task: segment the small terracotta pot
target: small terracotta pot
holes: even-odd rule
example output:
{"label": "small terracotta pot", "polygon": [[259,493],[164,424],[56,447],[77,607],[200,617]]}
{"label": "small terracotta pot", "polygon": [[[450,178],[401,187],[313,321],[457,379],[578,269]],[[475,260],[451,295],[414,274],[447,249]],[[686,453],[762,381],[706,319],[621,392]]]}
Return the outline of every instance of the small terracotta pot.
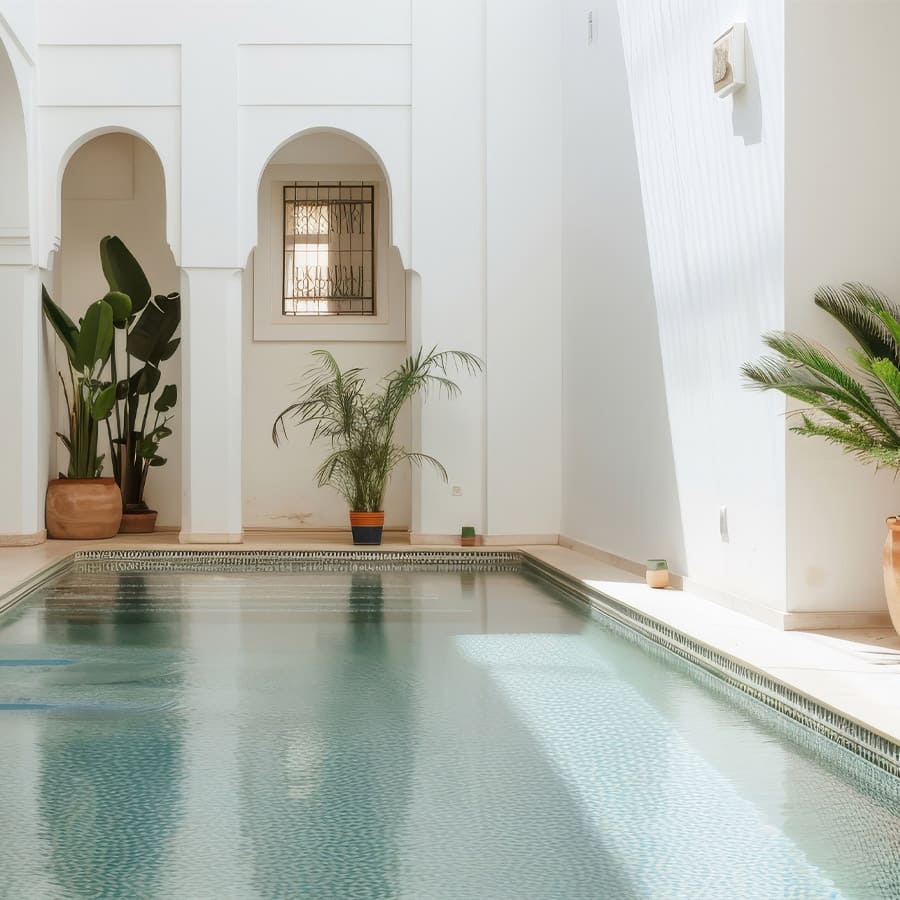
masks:
{"label": "small terracotta pot", "polygon": [[52,539],[79,540],[103,539],[113,537],[119,530],[122,514],[121,494],[115,480],[111,478],[90,479],[54,479],[49,482],[46,497],[46,522],[48,537]]}
{"label": "small terracotta pot", "polygon": [[645,579],[647,584],[652,588],[662,589],[668,587],[670,583],[669,569],[647,569]]}
{"label": "small terracotta pot", "polygon": [[886,599],[891,622],[896,632],[900,635],[900,517],[889,517],[886,521],[888,529],[883,552],[883,573]]}
{"label": "small terracotta pot", "polygon": [[118,533],[136,534],[153,533],[159,512],[149,509],[138,511],[124,511]]}
{"label": "small terracotta pot", "polygon": [[380,545],[382,541],[382,536],[384,520],[384,512],[349,512],[354,544],[363,545]]}

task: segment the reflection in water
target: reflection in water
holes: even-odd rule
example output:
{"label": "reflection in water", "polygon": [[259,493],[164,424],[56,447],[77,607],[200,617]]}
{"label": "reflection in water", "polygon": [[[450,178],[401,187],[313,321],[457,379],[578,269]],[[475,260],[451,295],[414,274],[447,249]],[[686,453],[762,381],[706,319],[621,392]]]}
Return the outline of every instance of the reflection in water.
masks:
{"label": "reflection in water", "polygon": [[[102,579],[84,576],[56,596],[51,595],[46,606],[47,634],[57,639],[63,631],[68,641],[77,644],[82,658],[54,688],[61,701],[92,710],[90,714],[47,715],[41,726],[41,750],[37,789],[50,867],[57,884],[70,895],[97,898],[147,897],[155,892],[180,814],[179,803],[182,776],[182,715],[172,711],[160,711],[178,689],[180,679],[173,673],[172,658],[179,629],[178,614],[151,612],[142,574],[128,573]],[[122,704],[127,701],[129,712],[123,715]]]}
{"label": "reflection in water", "polygon": [[[413,700],[407,670],[408,636],[401,634],[396,642],[389,640],[384,629],[384,592],[380,573],[353,573],[348,595],[335,602],[335,609],[343,606],[346,625],[338,621],[323,630],[320,689],[297,688],[297,704],[280,716],[274,732],[261,741],[256,728],[244,735],[244,756],[254,762],[245,768],[243,788],[248,840],[253,845],[255,870],[254,885],[262,897],[365,898],[380,900],[397,896],[395,885],[398,864],[397,833],[409,804],[411,767],[415,747],[410,720]],[[310,676],[304,663],[281,674],[284,678]]]}
{"label": "reflection in water", "polygon": [[[389,562],[359,573],[272,563],[270,570],[93,575],[85,567],[32,595],[14,616],[0,618],[0,711],[0,898],[31,900],[66,897],[427,900],[586,900],[655,897],[899,897],[899,809],[818,762],[734,704],[711,694],[668,658],[626,642],[540,583],[517,572],[393,571]],[[70,665],[33,665],[52,658]]]}

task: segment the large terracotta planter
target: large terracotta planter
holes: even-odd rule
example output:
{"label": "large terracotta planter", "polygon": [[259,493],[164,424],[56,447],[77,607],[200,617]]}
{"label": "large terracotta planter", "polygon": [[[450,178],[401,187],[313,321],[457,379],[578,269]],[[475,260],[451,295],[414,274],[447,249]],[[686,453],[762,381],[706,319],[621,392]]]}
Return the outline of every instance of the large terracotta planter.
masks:
{"label": "large terracotta planter", "polygon": [[122,516],[122,503],[120,491],[114,479],[110,478],[91,479],[54,479],[49,482],[46,497],[46,521],[48,537],[52,539],[81,540],[110,538],[118,533]]}
{"label": "large terracotta planter", "polygon": [[900,635],[900,517],[889,517],[887,521],[888,531],[884,546],[883,561],[884,581],[886,598],[891,621],[895,630]]}
{"label": "large terracotta planter", "polygon": [[349,512],[354,545],[380,545],[382,541],[382,536],[384,520],[383,512]]}

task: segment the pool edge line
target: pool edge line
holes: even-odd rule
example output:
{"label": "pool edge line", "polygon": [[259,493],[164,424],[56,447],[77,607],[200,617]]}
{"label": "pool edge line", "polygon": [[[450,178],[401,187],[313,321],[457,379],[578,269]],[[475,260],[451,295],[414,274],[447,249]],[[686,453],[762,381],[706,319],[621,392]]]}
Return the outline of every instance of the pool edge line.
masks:
{"label": "pool edge line", "polygon": [[598,590],[579,579],[532,555],[526,550],[520,550],[524,565],[596,612],[629,629],[636,634],[715,677],[725,684],[758,701],[896,779],[900,782],[900,743],[880,733],[867,724],[830,707],[822,701],[723,651]]}
{"label": "pool edge line", "polygon": [[440,563],[484,563],[503,558],[505,562],[516,561],[564,591],[582,604],[741,692],[900,781],[900,743],[880,733],[871,726],[829,706],[822,701],[725,652],[598,590],[585,582],[520,548],[458,550],[454,549],[326,550],[285,550],[185,549],[176,550],[122,549],[78,549],[35,573],[18,585],[0,596],[0,615],[7,613],[34,591],[79,562],[160,560],[185,561],[193,557],[208,560],[237,558],[250,564],[253,560],[398,562],[404,560]]}
{"label": "pool edge line", "polygon": [[43,586],[46,582],[59,575],[74,564],[76,553],[72,552],[32,574],[9,590],[0,595],[0,616],[13,608],[31,593]]}

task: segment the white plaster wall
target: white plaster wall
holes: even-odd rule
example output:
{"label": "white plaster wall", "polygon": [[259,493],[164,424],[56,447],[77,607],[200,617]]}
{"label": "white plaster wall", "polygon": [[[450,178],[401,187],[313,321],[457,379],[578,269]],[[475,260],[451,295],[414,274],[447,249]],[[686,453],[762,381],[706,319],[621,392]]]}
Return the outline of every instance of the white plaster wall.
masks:
{"label": "white plaster wall", "polygon": [[[247,384],[254,395],[259,389],[255,360],[231,281],[245,265],[257,234],[257,194],[260,175],[274,151],[301,132],[322,127],[347,132],[371,147],[391,183],[391,238],[409,274],[411,344],[465,349],[487,357],[493,380],[464,378],[462,399],[429,401],[415,425],[413,442],[448,465],[450,486],[425,473],[413,501],[418,532],[454,534],[462,523],[493,531],[556,533],[559,519],[559,152],[558,134],[523,121],[535,99],[545,115],[554,115],[559,45],[545,37],[559,29],[553,3],[541,3],[507,34],[505,20],[515,9],[489,8],[484,0],[466,0],[448,12],[422,0],[338,0],[332,3],[239,0],[215,6],[215,30],[209,30],[210,4],[133,0],[125,17],[116,4],[102,0],[79,9],[58,0],[35,3],[34,58],[41,75],[34,103],[41,150],[36,160],[40,259],[48,265],[61,238],[61,175],[72,153],[90,136],[121,129],[145,138],[161,157],[168,195],[165,234],[195,303],[182,328],[192,345],[184,348],[182,523],[186,539],[193,534],[238,539],[241,504],[238,472],[262,471],[253,456],[242,466],[236,435],[256,435],[258,408],[245,406],[241,391],[209,396],[224,377],[240,378],[242,356],[248,355]],[[541,202],[551,244],[537,234],[503,159],[513,159],[527,146],[517,171],[542,164],[555,187]],[[512,394],[524,363],[535,377],[541,403],[533,409],[521,389]],[[506,339],[516,294],[528,309],[520,339]],[[397,347],[384,355],[368,347],[352,360],[384,372]],[[535,251],[544,255],[539,277],[527,278],[518,262]],[[487,397],[497,414],[491,446],[486,442]],[[516,203],[511,231],[504,227],[504,206]],[[496,178],[486,200],[488,156]],[[497,340],[487,345],[489,306]],[[486,92],[491,95],[493,124],[486,124]],[[528,476],[535,481],[530,501],[521,484]],[[493,519],[487,517],[489,477],[496,479],[490,501]],[[515,92],[515,107],[503,103],[507,89]],[[485,53],[497,59],[487,77]]]}
{"label": "white plaster wall", "polygon": [[[900,29],[900,5],[888,2],[791,0],[786,7],[786,38],[789,49],[786,65],[786,322],[789,329],[818,340],[840,353],[853,343],[848,334],[812,303],[817,285],[852,280],[868,282],[896,299],[900,298],[900,271],[896,265],[900,228],[896,212],[900,194],[900,173],[896,151],[900,130],[895,112],[900,65],[895,47]],[[900,508],[900,488],[890,472],[876,473],[823,441],[787,436],[787,499],[788,601],[791,610],[884,610],[880,559],[885,517]]]}
{"label": "white plaster wall", "polygon": [[614,0],[593,8],[595,36],[589,43],[586,8],[574,0],[566,0],[563,19],[563,350],[562,354],[564,454],[562,472],[562,534],[631,560],[666,557],[674,569],[684,570],[685,555],[654,298],[618,12]]}
{"label": "white plaster wall", "polygon": [[[457,348],[485,356],[485,277],[484,0],[462,0],[454,5],[452,15],[443,14],[430,0],[412,0],[412,236],[411,267],[415,272],[412,298],[413,346]],[[483,380],[461,376],[462,396],[451,400],[435,397],[422,407],[417,428],[421,449],[439,458],[449,472],[449,486],[425,471],[414,494],[413,532],[428,534],[458,534],[461,525],[470,524],[482,531],[485,525],[485,405]],[[460,496],[452,496],[453,484],[461,488]]]}
{"label": "white plaster wall", "polygon": [[[645,258],[636,217],[633,160],[616,99],[623,89],[615,58],[619,53],[600,28],[601,48],[610,48],[606,60],[578,64],[574,54],[585,54],[586,21],[572,23],[563,40],[568,63],[566,116],[570,129],[590,129],[597,153],[580,156],[589,189],[566,198],[564,221],[586,204],[596,204],[615,224],[617,211],[626,210],[622,226],[593,224],[588,252],[600,262],[566,264],[567,334],[579,333],[573,349],[590,354],[589,335],[606,330],[596,354],[616,343],[606,362],[581,363],[577,353],[565,354],[567,386],[600,381],[593,410],[588,389],[568,405],[566,455],[579,467],[566,476],[567,521],[613,549],[633,558],[669,554],[695,580],[765,607],[785,607],[783,428],[777,399],[750,395],[740,383],[739,365],[759,352],[759,332],[783,324],[784,204],[783,124],[784,12],[777,0],[630,1],[618,4],[656,317],[649,305]],[[751,82],[736,98],[722,101],[713,94],[710,82],[711,40],[733,21],[747,21],[751,51]],[[589,296],[599,297],[610,317],[570,315]],[[616,521],[592,530],[587,502],[612,500],[592,515]],[[719,537],[719,506],[728,506],[730,544]],[[602,24],[613,25],[612,8],[593,4]],[[591,167],[612,167],[598,187]],[[591,427],[569,429],[578,416],[592,417]],[[618,119],[596,115],[608,102]],[[578,82],[584,77],[596,85],[594,95]],[[613,397],[609,420],[602,400]],[[666,486],[675,481],[677,501]],[[666,442],[665,409],[671,438]],[[664,393],[656,353],[660,352]]]}
{"label": "white plaster wall", "polygon": [[486,3],[485,139],[486,313],[487,532],[496,535],[557,535],[560,530],[561,436],[561,173],[561,20],[558,0],[540,0],[524,5],[507,0]]}
{"label": "white plaster wall", "polygon": [[[296,398],[293,388],[315,361],[310,351],[324,348],[333,353],[341,366],[366,368],[373,386],[385,374],[398,366],[407,353],[407,341],[324,341],[308,338],[295,341],[253,340],[254,279],[251,266],[261,263],[264,253],[259,244],[244,280],[243,351],[243,524],[249,528],[348,528],[346,501],[334,490],[316,487],[315,471],[328,451],[323,445],[309,446],[311,429],[288,428],[288,439],[277,448],[270,439],[274,418]],[[316,166],[325,180],[348,178],[362,166],[372,166],[376,161],[364,147],[338,134],[316,133],[303,136],[283,147],[271,160],[270,166]],[[385,500],[385,527],[408,530],[410,522],[410,467],[401,464],[392,479]],[[379,236],[380,252],[375,266],[391,266],[394,270],[390,283],[404,293],[406,283],[400,258],[388,245],[387,228]],[[410,425],[408,413],[401,418],[397,433],[398,441],[409,447]],[[298,324],[298,338],[316,326]],[[343,319],[344,325],[355,327],[355,320]],[[388,303],[388,297],[378,296],[377,304]]]}
{"label": "white plaster wall", "polygon": [[[76,321],[90,303],[105,294],[108,289],[100,264],[99,241],[107,234],[119,235],[142,265],[155,295],[180,290],[180,276],[165,238],[165,183],[159,158],[146,143],[125,133],[102,135],[83,146],[70,160],[63,180],[62,241],[54,272],[54,298]],[[148,504],[159,511],[158,525],[174,527],[180,523],[181,427],[181,396],[170,425],[175,433],[160,446],[160,454],[168,459],[166,466],[153,469],[148,479],[145,498]],[[162,365],[162,384],[175,383],[180,389],[180,351]],[[111,474],[106,428],[101,428],[101,449],[106,455],[106,473]],[[62,446],[57,446],[56,463],[59,471],[66,472],[67,456]],[[65,356],[55,340],[56,367],[64,368]],[[56,430],[63,430],[65,406],[59,405]],[[120,360],[124,359],[119,333]]]}

